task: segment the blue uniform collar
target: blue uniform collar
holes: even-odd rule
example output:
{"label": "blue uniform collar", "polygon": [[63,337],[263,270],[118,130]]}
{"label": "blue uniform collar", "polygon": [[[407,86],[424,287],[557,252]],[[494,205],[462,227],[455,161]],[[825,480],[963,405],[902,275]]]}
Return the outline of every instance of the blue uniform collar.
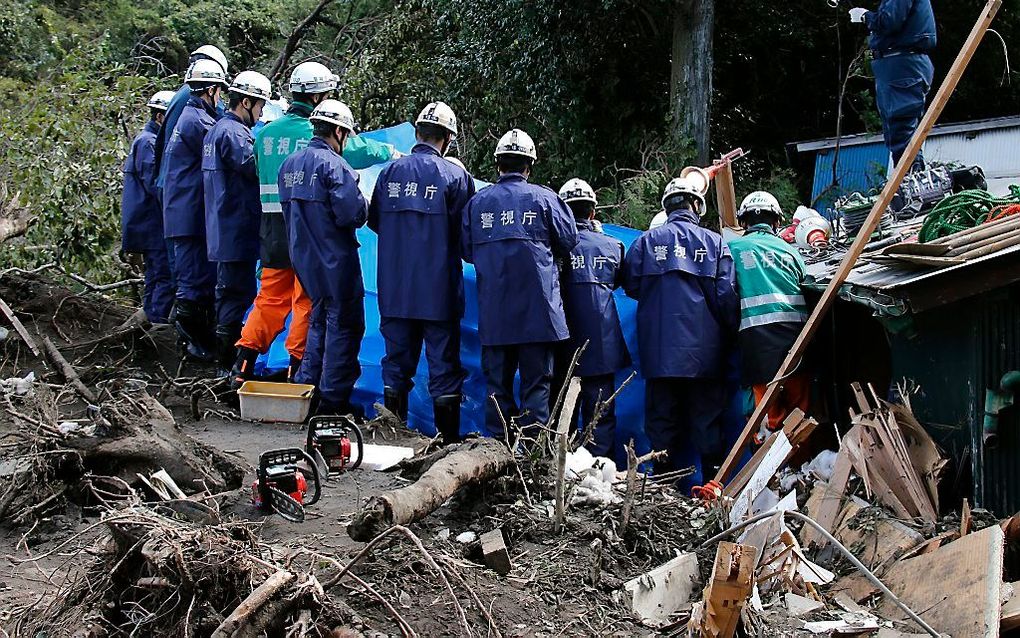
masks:
{"label": "blue uniform collar", "polygon": [[499,176],[497,182],[500,183],[514,181],[527,181],[527,178],[523,174],[519,173],[507,173]]}
{"label": "blue uniform collar", "polygon": [[332,147],[323,139],[319,137],[313,137],[308,144],[308,148],[315,148],[324,149],[329,151],[335,153]]}
{"label": "blue uniform collar", "polygon": [[246,122],[245,122],[232,111],[228,111],[222,116],[226,119],[231,119],[236,121],[245,127],[250,128]]}
{"label": "blue uniform collar", "polygon": [[293,114],[301,117],[308,118],[311,114],[313,110],[313,106],[304,102],[298,101],[293,101],[287,111],[287,115]]}
{"label": "blue uniform collar", "polygon": [[160,129],[160,125],[153,120],[150,119],[146,124],[144,128],[145,132],[146,131],[157,135]]}
{"label": "blue uniform collar", "polygon": [[673,211],[668,214],[667,224],[679,221],[691,223],[695,225],[700,225],[699,218],[697,214],[688,209],[681,208]]}
{"label": "blue uniform collar", "polygon": [[411,150],[411,153],[431,154],[436,156],[440,156],[440,154],[435,148],[428,144],[422,143],[416,143]]}
{"label": "blue uniform collar", "polygon": [[215,119],[219,119],[219,114],[216,109],[208,104],[197,95],[192,94],[189,97],[188,105],[190,105],[203,110]]}

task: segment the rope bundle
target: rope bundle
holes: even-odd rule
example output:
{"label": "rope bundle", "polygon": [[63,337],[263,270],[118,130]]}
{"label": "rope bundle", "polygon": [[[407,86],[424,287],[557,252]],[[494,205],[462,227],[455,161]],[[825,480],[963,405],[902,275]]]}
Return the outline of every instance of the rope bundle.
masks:
{"label": "rope bundle", "polygon": [[939,202],[927,215],[919,233],[919,242],[924,243],[1009,215],[1020,213],[1020,185],[1011,185],[1009,196],[998,198],[983,190],[968,190],[948,196]]}

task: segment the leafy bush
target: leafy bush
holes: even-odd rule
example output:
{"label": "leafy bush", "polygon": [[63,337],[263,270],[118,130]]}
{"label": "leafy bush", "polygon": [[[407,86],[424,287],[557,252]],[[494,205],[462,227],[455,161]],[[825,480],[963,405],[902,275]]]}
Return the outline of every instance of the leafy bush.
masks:
{"label": "leafy bush", "polygon": [[32,266],[56,260],[69,269],[99,280],[117,277],[116,254],[119,244],[119,224],[122,183],[121,169],[132,139],[148,117],[143,102],[156,87],[153,80],[126,74],[124,66],[108,66],[102,61],[109,40],[102,38],[71,50],[40,89],[37,83],[6,79],[0,85],[0,153],[6,160],[0,165],[0,180],[18,192],[37,220],[24,239],[5,247],[0,261],[6,265]]}

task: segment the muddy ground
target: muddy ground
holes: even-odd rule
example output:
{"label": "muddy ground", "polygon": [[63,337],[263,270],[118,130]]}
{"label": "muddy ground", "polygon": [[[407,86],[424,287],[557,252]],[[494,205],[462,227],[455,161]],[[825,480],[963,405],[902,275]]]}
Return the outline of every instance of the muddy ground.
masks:
{"label": "muddy ground", "polygon": [[[110,562],[110,533],[102,521],[130,501],[115,484],[90,477],[115,474],[137,488],[133,473],[160,470],[135,449],[130,456],[97,457],[88,450],[66,455],[64,438],[81,436],[77,428],[99,425],[92,437],[161,431],[195,438],[197,445],[182,438],[181,455],[206,459],[215,496],[207,501],[219,509],[223,529],[249,531],[266,564],[294,559],[306,549],[320,556],[307,566],[322,582],[366,546],[349,538],[345,526],[370,496],[408,483],[398,474],[358,469],[326,483],[322,500],[310,508],[304,523],[291,523],[253,508],[250,502],[253,468],[262,450],[303,445],[304,434],[300,426],[243,422],[229,405],[216,400],[212,370],[178,365],[173,336],[167,328],[142,330],[130,322],[131,308],[97,293],[79,295],[40,276],[0,275],[0,293],[37,340],[49,337],[99,398],[99,415],[72,388],[54,363],[33,355],[13,331],[0,345],[0,379],[37,375],[29,397],[4,390],[0,407],[0,625],[8,635],[83,636],[168,635],[166,627],[189,627],[184,633],[203,636],[231,609],[206,609],[169,597],[156,609],[146,609],[134,594],[118,588],[110,574],[126,564]],[[429,554],[465,581],[452,585],[474,635],[541,636],[631,636],[652,634],[633,620],[620,585],[693,545],[697,537],[718,528],[713,513],[677,495],[648,487],[638,502],[630,529],[620,535],[620,508],[572,508],[563,534],[552,532],[548,470],[539,463],[527,470],[528,494],[514,476],[464,490],[431,516],[411,526]],[[426,557],[408,541],[394,538],[381,543],[352,570],[393,607],[391,611],[348,579],[324,593],[339,611],[331,624],[366,635],[464,635],[457,611]],[[456,542],[462,531],[479,534],[498,527],[504,530],[514,569],[504,577],[483,565],[477,544]],[[383,426],[376,429],[377,442],[423,448],[430,442],[414,433]],[[146,394],[168,408],[181,431],[152,429]],[[108,588],[75,606],[81,591],[98,583]],[[25,459],[35,464],[30,481],[17,471]],[[325,635],[333,627],[320,623],[306,635]],[[73,428],[71,434],[52,433],[54,425]],[[223,597],[235,606],[242,590]],[[407,622],[402,631],[393,611]],[[679,630],[682,618],[663,634]],[[206,613],[203,625],[193,617]]]}

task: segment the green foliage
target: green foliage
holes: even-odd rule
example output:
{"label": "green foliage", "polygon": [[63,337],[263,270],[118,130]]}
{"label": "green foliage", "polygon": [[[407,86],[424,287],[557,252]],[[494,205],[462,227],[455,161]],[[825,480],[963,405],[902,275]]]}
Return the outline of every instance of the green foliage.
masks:
{"label": "green foliage", "polygon": [[146,113],[136,105],[155,88],[149,79],[125,74],[124,66],[109,67],[95,62],[105,56],[106,39],[70,50],[40,92],[34,83],[7,79],[0,87],[0,155],[6,159],[0,166],[0,180],[21,193],[20,198],[38,219],[23,241],[5,248],[0,259],[4,264],[35,265],[54,260],[86,276],[105,279],[116,275],[115,255],[119,246],[119,209],[122,181],[121,168],[133,135],[142,124]]}

